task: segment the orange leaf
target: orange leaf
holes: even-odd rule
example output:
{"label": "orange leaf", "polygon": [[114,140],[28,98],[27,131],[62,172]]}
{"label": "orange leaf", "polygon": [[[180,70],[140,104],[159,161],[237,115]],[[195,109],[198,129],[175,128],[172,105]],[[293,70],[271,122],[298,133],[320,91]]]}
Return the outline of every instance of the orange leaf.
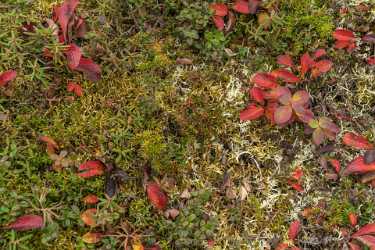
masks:
{"label": "orange leaf", "polygon": [[88,195],[83,198],[83,202],[86,204],[95,204],[99,202],[99,198],[95,195],[94,194],[90,194]]}
{"label": "orange leaf", "polygon": [[89,232],[82,236],[83,243],[84,242],[90,244],[94,244],[100,242],[102,238],[103,234],[102,233],[94,232]]}
{"label": "orange leaf", "polygon": [[96,222],[95,215],[97,211],[96,208],[90,208],[83,212],[80,217],[81,217],[81,219],[85,224],[89,226],[94,227],[96,226]]}
{"label": "orange leaf", "polygon": [[332,166],[335,170],[335,171],[338,175],[341,169],[341,166],[340,162],[336,159],[330,159],[329,161]]}
{"label": "orange leaf", "polygon": [[228,13],[228,8],[225,4],[221,3],[213,3],[209,5],[209,8],[214,11],[214,15],[217,16],[223,17],[227,15]]}
{"label": "orange leaf", "polygon": [[279,55],[277,58],[277,63],[280,65],[290,67],[292,67],[290,68],[294,67],[293,59],[292,59],[290,55],[286,55],[286,54],[284,55]]}
{"label": "orange leaf", "polygon": [[274,88],[278,87],[278,84],[275,77],[268,73],[256,73],[251,80],[253,83],[257,84],[257,86],[264,88]]}
{"label": "orange leaf", "polygon": [[78,84],[73,82],[69,82],[67,85],[67,91],[69,92],[73,92],[79,97],[81,97],[83,95],[83,91],[82,87]]}
{"label": "orange leaf", "polygon": [[281,79],[286,82],[289,83],[298,83],[300,80],[295,74],[288,70],[284,69],[277,69],[271,72],[271,74],[275,77]]}
{"label": "orange leaf", "polygon": [[291,119],[292,115],[292,110],[291,106],[281,106],[277,108],[276,109],[274,115],[274,119],[276,124],[281,125],[285,124],[286,123]]}
{"label": "orange leaf", "polygon": [[168,198],[166,194],[165,194],[157,183],[153,182],[149,182],[148,184],[147,182],[146,190],[148,197],[150,201],[154,207],[160,210],[164,210],[166,207],[168,202]]}
{"label": "orange leaf", "polygon": [[43,217],[42,217],[38,215],[25,215],[18,217],[15,221],[4,227],[5,229],[9,229],[17,231],[24,231],[41,228],[45,225],[44,224]]}
{"label": "orange leaf", "polygon": [[365,164],[363,156],[359,156],[349,163],[349,164],[345,170],[344,169],[343,176],[351,175],[349,174],[355,173],[362,174],[368,172],[375,171],[375,162],[370,164]]}
{"label": "orange leaf", "polygon": [[245,14],[249,14],[250,12],[249,3],[247,1],[243,0],[236,0],[233,6],[233,10],[234,10],[239,13]]}
{"label": "orange leaf", "polygon": [[105,166],[101,161],[97,160],[91,160],[84,163],[79,166],[79,170],[83,172],[78,173],[79,176],[83,178],[88,178],[101,175],[104,173],[105,167]]}
{"label": "orange leaf", "polygon": [[348,214],[348,217],[349,221],[352,226],[356,226],[358,221],[358,217],[355,213],[351,212]]}
{"label": "orange leaf", "polygon": [[337,29],[333,32],[333,36],[336,40],[343,41],[351,41],[351,42],[355,41],[355,37],[354,32],[346,29]]}
{"label": "orange leaf", "polygon": [[293,241],[297,236],[300,230],[300,221],[296,220],[292,222],[290,226],[288,231],[288,235],[289,239]]}
{"label": "orange leaf", "polygon": [[254,120],[260,118],[264,113],[264,108],[262,107],[257,106],[253,103],[250,103],[247,108],[240,112],[240,119],[241,121]]}
{"label": "orange leaf", "polygon": [[343,139],[343,143],[346,145],[356,149],[363,150],[369,150],[374,148],[373,144],[369,143],[367,139],[360,135],[357,135],[351,132],[348,132],[344,134]]}

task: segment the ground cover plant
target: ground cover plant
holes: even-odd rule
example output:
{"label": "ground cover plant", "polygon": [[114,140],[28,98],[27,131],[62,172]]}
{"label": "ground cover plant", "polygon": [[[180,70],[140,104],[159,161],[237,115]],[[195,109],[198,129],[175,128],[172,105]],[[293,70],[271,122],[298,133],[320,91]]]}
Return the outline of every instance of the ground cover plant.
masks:
{"label": "ground cover plant", "polygon": [[0,249],[302,249],[375,249],[374,189],[375,185],[375,65],[375,4],[368,0],[315,1],[281,0],[175,1],[113,0],[5,0],[0,3],[0,182]]}

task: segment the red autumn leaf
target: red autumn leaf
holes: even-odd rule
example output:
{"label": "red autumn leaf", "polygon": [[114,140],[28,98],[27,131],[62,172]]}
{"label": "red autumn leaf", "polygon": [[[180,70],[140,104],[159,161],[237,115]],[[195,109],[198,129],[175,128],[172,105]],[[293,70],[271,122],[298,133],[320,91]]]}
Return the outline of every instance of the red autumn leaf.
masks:
{"label": "red autumn leaf", "polygon": [[297,236],[300,230],[300,221],[296,220],[291,223],[289,228],[288,233],[289,240],[292,240],[293,241]]}
{"label": "red autumn leaf", "polygon": [[296,168],[292,174],[292,178],[298,181],[300,180],[303,175],[303,171],[299,166],[297,169]]}
{"label": "red autumn leaf", "polygon": [[315,68],[319,70],[319,72],[324,73],[328,72],[332,67],[333,63],[329,60],[322,60],[317,62],[312,66]]}
{"label": "red autumn leaf", "polygon": [[275,77],[268,73],[257,73],[252,77],[251,81],[254,83],[258,86],[264,88],[274,88],[278,87],[278,84]]}
{"label": "red autumn leaf", "polygon": [[224,30],[224,27],[225,25],[223,17],[219,16],[213,16],[212,18],[215,25],[218,30],[220,31]]}
{"label": "red autumn leaf", "polygon": [[349,45],[352,43],[349,41],[339,41],[339,40],[335,42],[334,48],[339,49],[343,49],[349,47]]}
{"label": "red autumn leaf", "polygon": [[338,134],[340,132],[340,128],[335,124],[333,123],[331,119],[324,117],[320,117],[319,120],[319,127],[321,127],[326,132],[333,133],[335,138],[337,133]]}
{"label": "red autumn leaf", "polygon": [[301,184],[297,183],[294,183],[290,181],[288,183],[289,187],[290,186],[294,189],[299,192],[303,192],[304,190]]}
{"label": "red autumn leaf", "polygon": [[358,245],[352,242],[350,242],[348,243],[350,250],[362,250],[362,248]]}
{"label": "red autumn leaf", "polygon": [[319,145],[324,141],[325,137],[323,129],[322,129],[318,127],[318,128],[314,130],[312,137],[313,142],[315,145]]}
{"label": "red autumn leaf", "polygon": [[252,103],[248,105],[248,107],[240,112],[240,119],[241,121],[254,120],[260,118],[264,113],[264,108],[258,106],[253,103]]}
{"label": "red autumn leaf", "polygon": [[273,101],[269,102],[268,102],[266,107],[265,110],[265,115],[267,119],[272,123],[270,124],[275,124],[274,115],[275,111],[278,106],[278,103],[276,102],[271,102]]}
{"label": "red autumn leaf", "polygon": [[281,79],[286,82],[289,83],[298,83],[300,80],[295,74],[288,70],[284,69],[277,69],[271,72],[271,74],[275,77]]}
{"label": "red autumn leaf", "polygon": [[349,52],[352,52],[357,46],[355,42],[350,42],[347,48],[348,53]]}
{"label": "red autumn leaf", "polygon": [[76,23],[75,28],[75,34],[77,38],[84,38],[86,34],[88,29],[87,25],[85,21],[82,17],[79,17]]}
{"label": "red autumn leaf", "polygon": [[277,108],[276,109],[274,115],[274,119],[276,124],[281,125],[282,125],[286,123],[291,119],[292,115],[292,110],[291,106],[287,105],[285,106],[281,106]]}
{"label": "red autumn leaf", "polygon": [[346,145],[356,149],[363,150],[369,150],[374,148],[373,144],[369,143],[367,139],[360,135],[357,135],[351,132],[348,132],[344,134],[343,139],[343,143]]}
{"label": "red autumn leaf", "polygon": [[283,242],[284,243],[280,243],[276,246],[275,250],[285,250],[289,248],[289,245],[287,243]]}
{"label": "red autumn leaf", "polygon": [[375,65],[375,56],[372,56],[367,58],[367,63],[370,65]]}
{"label": "red autumn leaf", "polygon": [[154,207],[160,210],[164,210],[166,207],[168,202],[168,198],[166,194],[165,194],[157,183],[153,182],[148,182],[146,188],[147,195],[150,201]]}
{"label": "red autumn leaf", "polygon": [[0,74],[0,86],[4,86],[9,82],[15,79],[17,75],[17,72],[14,70],[10,70],[6,71]]}
{"label": "red autumn leaf", "polygon": [[86,204],[95,204],[99,202],[99,198],[95,195],[94,194],[90,194],[88,195],[83,198],[83,202]]}
{"label": "red autumn leaf", "polygon": [[312,59],[308,53],[306,53],[302,55],[300,60],[301,66],[301,76],[304,77],[304,76],[309,70],[313,65],[315,63],[313,59]]}
{"label": "red autumn leaf", "polygon": [[213,3],[209,5],[209,8],[214,11],[214,15],[217,16],[223,17],[227,15],[228,13],[228,9],[227,5],[226,5],[222,3]]}
{"label": "red autumn leaf", "polygon": [[[264,96],[265,99],[278,100],[283,96],[291,98],[291,93],[289,89],[290,88],[284,87],[279,86],[275,88],[274,88],[267,92],[263,92]],[[288,101],[287,103],[289,103],[289,98]]]}
{"label": "red autumn leaf", "polygon": [[261,104],[264,104],[264,97],[263,90],[257,87],[252,87],[254,88],[251,88],[249,92],[250,92],[250,95],[253,100]]}
{"label": "red autumn leaf", "polygon": [[79,98],[80,97],[83,95],[83,91],[82,87],[78,84],[73,82],[69,82],[67,85],[67,90],[68,92],[72,92],[76,94]]}
{"label": "red autumn leaf", "polygon": [[62,31],[62,35],[64,39],[64,41],[68,41],[68,29],[69,23],[73,16],[76,8],[79,3],[79,0],[65,0],[61,5],[57,6],[54,10],[55,22],[56,20],[59,24]]}
{"label": "red autumn leaf", "polygon": [[83,178],[88,178],[102,175],[104,172],[105,168],[104,164],[100,161],[96,160],[91,160],[84,163],[79,166],[79,170],[81,171],[78,175]]}
{"label": "red autumn leaf", "polygon": [[99,65],[95,64],[92,60],[87,58],[81,57],[81,59],[78,66],[74,69],[76,70],[84,73],[87,78],[92,81],[97,81],[101,79],[101,70]]}
{"label": "red autumn leaf", "polygon": [[80,62],[82,55],[80,47],[79,48],[76,44],[72,43],[73,44],[70,44],[68,48],[65,52],[65,54],[67,58],[68,63],[68,67],[73,70],[77,68]]}
{"label": "red autumn leaf", "polygon": [[263,0],[248,0],[249,8],[250,15],[251,14],[256,14],[257,11],[262,1]]}
{"label": "red autumn leaf", "polygon": [[292,59],[290,55],[286,55],[286,54],[284,55],[279,55],[277,58],[277,63],[280,65],[290,67],[292,67],[290,68],[294,67],[293,59]]}
{"label": "red autumn leaf", "polygon": [[337,174],[339,174],[341,169],[341,165],[339,161],[336,159],[329,159],[329,161],[332,166]]}
{"label": "red autumn leaf", "polygon": [[39,139],[41,141],[47,143],[47,145],[48,145],[54,149],[57,150],[59,149],[59,147],[56,141],[50,137],[46,136],[40,136]]}
{"label": "red autumn leaf", "polygon": [[236,0],[233,6],[233,10],[234,10],[239,13],[245,14],[249,14],[250,12],[249,3],[247,1],[243,0]]}
{"label": "red autumn leaf", "polygon": [[348,214],[348,217],[349,221],[352,226],[356,226],[358,221],[358,217],[355,213],[351,212]]}
{"label": "red autumn leaf", "polygon": [[82,221],[87,225],[93,227],[95,227],[97,223],[96,222],[95,215],[97,211],[97,209],[95,208],[91,208],[86,210],[80,215]]}
{"label": "red autumn leaf", "polygon": [[368,172],[375,171],[375,162],[370,164],[365,164],[363,156],[359,156],[350,162],[346,169],[344,170],[343,175],[344,177],[353,173],[362,174]]}
{"label": "red autumn leaf", "polygon": [[343,41],[355,41],[355,36],[353,31],[346,29],[337,29],[333,32],[333,36],[336,40]]}
{"label": "red autumn leaf", "polygon": [[292,97],[291,100],[292,104],[295,105],[299,105],[303,106],[303,105],[307,104],[310,98],[310,96],[308,92],[304,90],[300,90],[296,92],[295,92]]}
{"label": "red autumn leaf", "polygon": [[355,238],[359,236],[370,234],[375,234],[375,223],[370,223],[372,224],[367,224],[362,227],[355,233],[351,236],[351,238]]}
{"label": "red autumn leaf", "polygon": [[369,235],[363,235],[361,236],[355,237],[355,239],[361,242],[371,248],[374,248],[375,246],[375,236]]}
{"label": "red autumn leaf", "polygon": [[295,113],[300,121],[304,123],[308,123],[312,120],[314,119],[314,115],[312,111],[300,105],[293,105],[293,108]]}
{"label": "red autumn leaf", "polygon": [[18,217],[15,221],[4,227],[5,229],[9,229],[17,231],[24,231],[41,228],[44,226],[44,222],[43,217],[42,217],[38,215],[25,215]]}
{"label": "red autumn leaf", "polygon": [[100,242],[103,236],[103,234],[102,233],[94,232],[89,232],[82,236],[83,243],[84,242],[90,244],[94,244]]}
{"label": "red autumn leaf", "polygon": [[321,57],[326,55],[327,54],[325,50],[323,49],[319,49],[315,51],[314,55],[314,59],[317,59]]}

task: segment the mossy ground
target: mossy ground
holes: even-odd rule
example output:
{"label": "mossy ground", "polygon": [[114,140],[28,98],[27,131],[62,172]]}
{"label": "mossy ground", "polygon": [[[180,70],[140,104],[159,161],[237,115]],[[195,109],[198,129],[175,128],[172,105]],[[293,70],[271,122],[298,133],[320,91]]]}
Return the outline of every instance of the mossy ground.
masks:
{"label": "mossy ground", "polygon": [[[273,23],[269,30],[261,29],[254,17],[241,15],[233,32],[225,36],[212,27],[206,1],[82,0],[77,11],[88,20],[91,30],[85,39],[79,42],[85,54],[102,65],[103,79],[96,83],[85,81],[81,75],[71,73],[61,59],[62,47],[54,40],[50,30],[43,28],[41,22],[51,17],[52,6],[58,2],[46,0],[6,0],[0,3],[0,70],[16,69],[19,75],[16,81],[0,91],[0,224],[4,225],[20,215],[27,213],[41,214],[48,220],[43,230],[19,233],[0,230],[0,245],[2,249],[121,249],[126,241],[139,239],[148,244],[158,242],[162,249],[206,249],[208,239],[214,240],[216,249],[268,249],[286,237],[288,225],[307,207],[315,207],[312,215],[303,221],[304,226],[296,244],[305,249],[337,249],[344,242],[337,229],[348,226],[347,215],[351,210],[360,215],[360,225],[373,221],[375,207],[373,191],[353,178],[345,178],[335,182],[326,179],[317,160],[316,149],[298,124],[279,129],[263,121],[239,123],[238,113],[247,103],[248,78],[255,72],[276,67],[275,56],[287,52],[297,57],[304,52],[326,47],[336,67],[330,73],[305,85],[312,95],[317,112],[334,118],[334,111],[343,111],[353,118],[352,122],[338,121],[342,131],[355,130],[375,140],[374,106],[375,102],[374,71],[362,61],[371,51],[366,45],[354,55],[331,49],[332,41],[331,34],[337,25],[357,30],[366,23],[374,33],[375,7],[363,14],[354,9],[361,2],[371,5],[371,1],[334,1],[295,0],[265,1],[264,5],[272,11]],[[114,163],[134,178],[123,185],[114,199],[106,199],[103,190],[104,178],[84,180],[75,175],[77,166],[84,161],[95,158]],[[151,162],[156,177],[168,191],[171,207],[179,208],[180,214],[174,222],[152,209],[142,186],[142,168],[146,161]],[[80,213],[86,208],[81,199],[90,192],[100,196],[98,230],[111,234],[95,246],[82,243],[81,235],[91,230],[80,221]],[[73,164],[59,172],[49,169],[52,163],[38,139],[41,134],[55,138]],[[287,185],[288,178],[297,165],[303,167],[305,192],[298,194]],[[68,80],[80,82],[84,88],[84,97],[72,99],[65,86]],[[340,147],[332,154],[345,164],[357,153]],[[38,23],[38,30],[32,34],[21,34],[19,29],[25,21]],[[57,55],[53,62],[46,61],[41,54],[45,45]],[[177,57],[192,58],[194,65],[182,66],[174,64]],[[249,186],[247,198],[239,200],[240,191]],[[351,10],[346,16],[339,15],[339,9],[345,6]],[[180,197],[187,188],[193,196],[187,200]],[[223,175],[230,176],[230,184],[223,188]]]}

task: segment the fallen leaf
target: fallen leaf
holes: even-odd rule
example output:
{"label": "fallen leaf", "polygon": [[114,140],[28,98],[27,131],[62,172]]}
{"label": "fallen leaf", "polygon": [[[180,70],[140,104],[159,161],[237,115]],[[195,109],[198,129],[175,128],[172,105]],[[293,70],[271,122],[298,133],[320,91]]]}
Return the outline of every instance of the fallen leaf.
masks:
{"label": "fallen leaf", "polygon": [[313,67],[319,70],[320,73],[325,73],[327,72],[332,68],[333,64],[330,60],[323,60],[319,61],[315,63],[314,63]]}
{"label": "fallen leaf", "polygon": [[212,18],[214,23],[216,27],[219,31],[223,31],[225,26],[225,25],[223,17],[219,16],[213,16]]}
{"label": "fallen leaf", "polygon": [[84,73],[87,78],[92,81],[99,81],[101,78],[101,70],[99,65],[95,64],[92,60],[87,58],[81,57],[79,64],[75,69],[76,70]]}
{"label": "fallen leaf", "polygon": [[343,139],[343,144],[344,144],[353,148],[361,150],[370,150],[374,148],[374,145],[368,142],[368,140],[364,137],[360,135],[355,134],[351,132],[348,132],[344,134]]}
{"label": "fallen leaf", "polygon": [[209,5],[209,8],[214,11],[214,15],[217,16],[223,17],[227,15],[228,13],[228,9],[227,5],[226,5],[222,3],[213,3]]}
{"label": "fallen leaf", "polygon": [[102,233],[94,232],[89,232],[82,236],[83,243],[84,242],[90,244],[94,244],[100,242],[103,236],[103,234]]}
{"label": "fallen leaf", "polygon": [[81,97],[83,95],[83,91],[82,87],[78,84],[73,82],[68,82],[67,86],[67,90],[68,92],[72,92],[79,97]]}
{"label": "fallen leaf", "polygon": [[317,59],[321,57],[326,55],[327,54],[325,50],[323,49],[319,49],[317,50],[316,50],[313,57],[315,58],[313,59]]}
{"label": "fallen leaf", "polygon": [[292,59],[290,55],[288,55],[284,54],[286,55],[281,55],[277,57],[277,63],[280,65],[292,68],[293,67],[294,67],[293,59]]}
{"label": "fallen leaf", "polygon": [[346,29],[337,29],[333,32],[333,36],[336,40],[343,41],[355,41],[355,36],[353,32],[353,31]]}
{"label": "fallen leaf", "polygon": [[90,194],[88,195],[83,198],[83,202],[86,204],[95,204],[99,202],[99,198],[95,195],[94,194]]}
{"label": "fallen leaf", "polygon": [[76,8],[79,3],[79,0],[66,0],[60,5],[55,7],[54,10],[54,15],[55,19],[59,24],[62,31],[62,34],[65,42],[69,40],[68,35],[68,25],[74,14]]}
{"label": "fallen leaf", "polygon": [[262,89],[257,87],[254,87],[250,89],[250,95],[253,100],[261,104],[264,104],[264,96],[263,91]]}
{"label": "fallen leaf", "polygon": [[253,120],[260,118],[264,113],[264,108],[258,106],[253,103],[252,103],[248,105],[248,107],[240,112],[240,121],[244,121]]}
{"label": "fallen leaf", "polygon": [[278,87],[278,84],[275,77],[268,73],[257,73],[252,77],[251,81],[261,88],[265,88],[270,89]]}
{"label": "fallen leaf", "polygon": [[365,152],[364,156],[364,160],[365,164],[370,164],[375,162],[375,150],[369,150]]}
{"label": "fallen leaf", "polygon": [[85,224],[89,226],[94,227],[97,225],[95,217],[97,210],[96,208],[90,208],[85,211],[80,215],[81,219],[84,223]]}
{"label": "fallen leaf", "polygon": [[164,210],[166,207],[168,202],[168,198],[167,196],[162,190],[159,185],[155,182],[148,182],[146,186],[146,189],[147,195],[150,201],[154,207],[160,210]]}
{"label": "fallen leaf", "polygon": [[281,106],[277,108],[276,109],[274,115],[274,119],[276,124],[281,125],[282,125],[288,122],[292,117],[292,110],[291,106]]}
{"label": "fallen leaf", "polygon": [[356,226],[358,221],[358,217],[355,213],[351,212],[348,214],[348,217],[349,221],[352,226]]}
{"label": "fallen leaf", "polygon": [[301,225],[300,222],[301,221],[296,220],[291,223],[289,228],[288,233],[289,240],[293,241],[297,236],[300,230]]}
{"label": "fallen leaf", "polygon": [[67,58],[68,63],[68,67],[72,70],[76,69],[80,63],[80,62],[82,55],[81,49],[76,44],[72,43],[73,44],[70,44],[65,52],[65,54]]}
{"label": "fallen leaf", "polygon": [[247,1],[243,0],[236,0],[233,5],[233,10],[239,13],[244,14],[249,14],[250,12],[249,3]]}
{"label": "fallen leaf", "polygon": [[286,69],[277,69],[271,72],[271,74],[276,78],[281,79],[286,82],[289,83],[296,83],[300,82],[300,80],[295,74],[290,71]]}
{"label": "fallen leaf", "polygon": [[38,215],[25,215],[18,217],[15,221],[4,227],[5,229],[9,229],[17,231],[24,231],[41,228],[44,226],[44,222],[43,217],[42,217]]}
{"label": "fallen leaf", "polygon": [[95,176],[99,176],[103,174],[105,169],[105,166],[101,161],[97,160],[91,160],[84,163],[79,166],[79,171],[81,171],[78,175],[83,178],[90,178]]}
{"label": "fallen leaf", "polygon": [[9,70],[7,71],[6,71],[0,74],[0,87],[3,86],[7,85],[10,81],[14,80],[17,76],[17,72],[14,70]]}
{"label": "fallen leaf", "polygon": [[346,176],[352,174],[352,173],[361,174],[373,171],[375,171],[375,163],[367,164],[365,164],[363,156],[359,156],[349,163],[349,164],[343,173],[343,176]]}

